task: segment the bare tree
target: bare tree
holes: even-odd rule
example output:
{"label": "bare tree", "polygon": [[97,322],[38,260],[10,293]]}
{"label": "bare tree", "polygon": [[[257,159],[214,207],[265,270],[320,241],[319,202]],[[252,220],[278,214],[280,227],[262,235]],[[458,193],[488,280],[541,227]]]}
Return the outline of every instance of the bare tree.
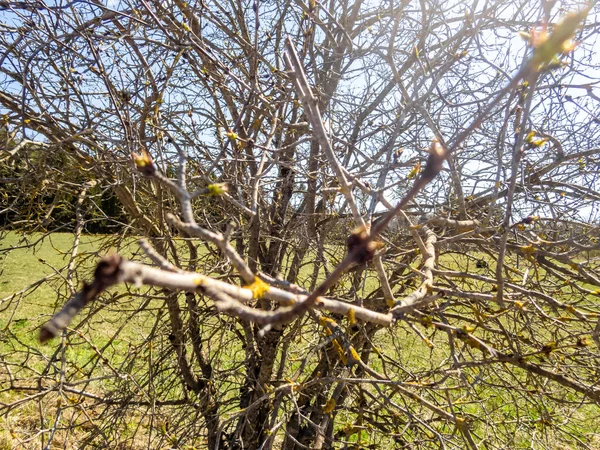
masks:
{"label": "bare tree", "polygon": [[[0,411],[13,431],[11,442],[22,447],[183,448],[293,449],[356,448],[515,448],[596,447],[600,342],[597,175],[600,135],[596,6],[520,1],[484,3],[320,1],[168,2],[135,0],[104,4],[95,1],[63,3],[4,2],[0,39],[0,106],[3,116],[0,183],[7,187],[0,209],[5,228],[38,232],[23,238],[23,246],[34,246],[53,231],[72,230],[74,239],[66,266],[1,302],[4,315],[3,396]],[[35,323],[44,346],[24,341],[13,327],[28,293],[40,283],[52,283],[58,298]],[[93,257],[118,248],[93,268],[79,254],[80,238],[96,226],[114,232],[104,237]],[[25,426],[15,418],[36,406],[36,426]],[[139,238],[139,250],[131,250],[132,236]]]}

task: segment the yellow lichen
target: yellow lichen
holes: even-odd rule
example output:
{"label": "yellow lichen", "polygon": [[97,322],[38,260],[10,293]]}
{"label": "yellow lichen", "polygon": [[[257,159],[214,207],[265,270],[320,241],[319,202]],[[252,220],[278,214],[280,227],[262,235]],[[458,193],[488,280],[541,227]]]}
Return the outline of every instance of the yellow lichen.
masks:
{"label": "yellow lichen", "polygon": [[355,311],[354,308],[350,308],[348,312],[348,321],[351,326],[355,325],[356,323]]}
{"label": "yellow lichen", "polygon": [[527,254],[531,254],[536,252],[535,248],[531,244],[527,246],[521,246],[520,248],[523,253]]}
{"label": "yellow lichen", "polygon": [[348,363],[348,359],[343,349],[343,348],[337,340],[338,339],[334,339],[332,344],[341,360],[345,365]]}
{"label": "yellow lichen", "polygon": [[335,321],[327,317],[323,316],[319,319],[319,321],[320,325],[326,328],[328,328],[328,324],[335,324]]}
{"label": "yellow lichen", "polygon": [[322,409],[323,413],[328,414],[329,414],[334,410],[336,405],[336,401],[332,398],[327,401],[327,402],[323,407]]}
{"label": "yellow lichen", "polygon": [[244,287],[247,289],[249,289],[252,291],[254,299],[258,299],[263,298],[264,294],[270,290],[270,286],[259,278],[255,277],[253,283]]}

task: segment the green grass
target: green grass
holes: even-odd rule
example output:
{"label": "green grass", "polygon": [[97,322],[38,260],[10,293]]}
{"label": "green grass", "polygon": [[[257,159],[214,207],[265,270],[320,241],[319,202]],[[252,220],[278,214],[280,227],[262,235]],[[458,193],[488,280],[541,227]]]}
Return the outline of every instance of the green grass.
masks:
{"label": "green grass", "polygon": [[[64,282],[71,252],[73,235],[69,234],[54,234],[36,244],[39,234],[25,239],[16,233],[9,233],[0,238],[0,299],[4,299],[0,309],[0,362],[9,363],[14,377],[22,385],[39,377],[39,372],[48,366],[49,357],[60,347],[60,338],[41,345],[37,340],[39,328],[68,298],[70,293]],[[90,370],[97,365],[93,375],[111,374],[111,369],[99,363],[104,357],[121,373],[141,375],[153,352],[168,354],[168,341],[157,339],[158,344],[167,346],[153,351],[146,340],[150,333],[169,333],[163,299],[151,300],[142,311],[137,310],[143,301],[141,288],[118,286],[86,309],[98,308],[99,312],[81,326],[81,335],[71,334],[65,354],[70,380],[85,379]],[[493,416],[501,423],[506,420],[504,434],[514,433],[513,448],[526,448],[532,432],[546,433],[538,407],[541,401],[527,401],[521,396],[516,399],[510,390],[500,388],[501,382],[527,384],[527,374],[514,368],[509,379],[506,371],[497,365],[487,367],[482,380],[472,386],[458,384],[450,389],[448,394],[454,403],[455,413],[469,417]],[[373,354],[369,363],[373,369],[379,371],[394,369],[390,376],[423,382],[429,371],[451,359],[447,334],[417,325],[421,333],[436,346],[432,349],[403,322],[397,326],[377,333],[374,343],[388,359],[383,361]],[[220,385],[222,398],[227,404],[225,415],[236,411],[235,395],[243,376],[240,372],[244,359],[244,352],[234,334],[218,334],[224,340],[206,342],[206,350],[213,361],[219,361],[218,369],[224,380]],[[80,265],[73,277],[73,285],[78,290],[82,281],[90,279],[93,268],[100,257],[111,251],[130,256],[138,252],[134,240],[129,240],[119,249],[111,249],[106,236],[83,236],[76,258]],[[599,412],[595,405],[584,404],[575,409],[570,407],[551,411],[555,417],[570,415],[573,424],[571,432],[584,441],[599,430],[595,420]],[[482,256],[474,253],[469,257],[456,253],[446,253],[441,259],[439,266],[447,270],[467,270],[493,278],[494,266],[480,270],[475,269],[475,261]],[[286,374],[293,373],[311,346],[320,339],[313,331],[302,336],[289,347]],[[34,432],[39,423],[28,421],[27,417],[39,414],[34,401],[16,409],[8,416],[21,434]],[[211,317],[203,323],[201,332],[204,336],[219,333],[223,327],[236,326],[231,318]],[[99,393],[116,389],[118,381],[112,380],[89,383],[87,390]],[[366,296],[379,285],[370,269],[358,295]],[[30,393],[12,390],[0,393],[0,402],[9,403],[22,398]],[[331,267],[343,257],[343,252],[334,248],[326,248]],[[481,374],[478,368],[462,369],[465,379],[472,383]],[[118,367],[130,351],[136,351],[138,356],[130,368]],[[124,424],[123,438],[127,437],[130,428],[142,422],[140,418],[131,417]],[[514,432],[509,422],[525,416],[529,424]],[[313,265],[309,262],[300,270],[300,282],[311,277]],[[488,293],[490,286],[480,282],[473,282],[468,290]],[[344,411],[337,426],[342,427],[356,419],[355,415]],[[18,295],[13,294],[48,276],[47,281]],[[455,308],[453,312],[472,320],[472,311]],[[163,399],[176,395],[179,389],[176,385],[171,394],[167,388],[160,393]],[[350,277],[346,276],[338,291],[344,293],[350,287]],[[503,325],[512,330],[511,314],[502,317]],[[349,439],[369,441],[364,430]],[[7,437],[0,422],[0,450]],[[489,434],[475,421],[475,431],[482,436]],[[529,263],[522,258],[518,269],[524,271]],[[314,367],[312,359],[300,380]],[[82,314],[72,325],[76,327],[87,314]],[[379,393],[371,386],[365,386],[376,397]],[[179,241],[180,249],[185,259],[185,246]],[[56,401],[57,394],[52,394],[47,403]],[[452,325],[461,326],[463,322],[454,320]],[[458,343],[457,348],[467,351],[462,343]],[[162,375],[158,373],[154,382],[159,382]],[[579,397],[574,395],[570,401],[576,402]],[[7,380],[0,373],[0,382]],[[326,276],[322,268],[319,277]],[[393,394],[383,386],[382,391]],[[171,352],[170,360],[176,365]]]}
{"label": "green grass", "polygon": [[[66,282],[74,235],[58,233],[46,236],[42,242],[39,234],[25,237],[15,233],[7,233],[0,240],[0,300],[0,386],[7,387],[9,371],[16,389],[0,391],[0,431],[0,443],[9,447],[35,434],[41,423],[27,417],[37,417],[43,408],[44,428],[51,427],[59,397],[69,406],[61,419],[64,425],[76,416],[85,423],[87,414],[94,413],[93,409],[81,412],[83,399],[68,394],[60,395],[56,392],[47,393],[37,401],[23,403],[7,412],[1,406],[17,403],[36,391],[26,390],[36,388],[38,380],[48,388],[59,381],[59,370],[65,368],[65,376],[71,383],[87,379],[90,373],[99,380],[84,384],[86,391],[100,395],[118,387],[121,382],[113,373],[134,373],[147,364],[143,357],[136,360],[137,365],[126,368],[119,367],[133,347],[144,355],[144,343],[164,303],[162,299],[148,301],[143,311],[138,309],[144,300],[135,293],[145,293],[145,288],[118,286],[111,289],[77,316],[70,327],[80,327],[81,334],[72,334],[65,342],[65,366],[60,361],[62,339],[58,338],[41,345],[38,340],[39,328],[71,297],[71,291]],[[129,239],[119,248],[111,247],[111,236],[82,236],[75,258],[76,268],[71,275],[73,289],[80,290],[82,282],[91,279],[94,267],[102,256],[114,251],[131,258],[138,250],[134,239]],[[126,440],[128,427],[141,423],[139,418],[131,417],[123,424],[122,437]],[[89,430],[84,426],[74,434],[85,435]],[[97,310],[90,319],[86,319],[90,310]],[[69,442],[77,442],[77,438],[70,436]],[[53,355],[59,359],[52,362]],[[57,437],[56,444],[62,441]]]}
{"label": "green grass", "polygon": [[[56,345],[56,340],[40,345],[37,338],[39,327],[67,302],[72,292],[65,282],[68,272],[67,267],[70,261],[73,244],[73,235],[58,233],[46,236],[42,242],[38,242],[40,235],[30,236],[26,238],[16,233],[7,233],[0,241],[0,261],[2,273],[0,284],[0,298],[2,302],[0,314],[0,330],[11,335],[13,339],[5,339],[3,345],[10,344],[17,349],[24,345],[46,350]],[[100,257],[111,250],[97,250],[105,240],[103,236],[83,236],[75,256],[76,268],[71,274],[71,285],[74,290],[80,289],[82,282],[91,278],[92,271]],[[111,317],[107,317],[107,326],[97,331],[107,331],[112,328]]]}
{"label": "green grass", "polygon": [[[0,240],[0,268],[1,272],[0,291],[0,298],[4,298],[27,287],[31,283],[47,275],[56,274],[56,269],[66,266],[69,262],[73,239],[71,234],[58,233],[48,236],[44,242],[35,243],[42,236],[25,237],[15,233],[7,233]],[[95,238],[90,236],[83,236],[78,253],[80,258],[91,253],[95,253]],[[31,295],[33,301],[41,301],[47,305],[47,297],[53,294],[52,290],[47,285],[43,285]]]}
{"label": "green grass", "polygon": [[[37,329],[47,318],[65,303],[69,295],[65,288],[61,288],[70,258],[73,237],[69,234],[57,234],[49,236],[42,242],[35,242],[42,236],[38,235],[26,238],[16,233],[7,233],[0,240],[0,298],[2,302],[0,314],[0,332],[11,333],[23,344],[39,347],[37,340]],[[82,240],[76,257],[85,261],[80,271],[73,275],[72,281],[76,287],[80,282],[79,277],[88,274],[92,265],[91,257],[95,259],[97,239],[86,235]],[[13,339],[5,340],[0,345],[0,350],[6,352],[6,345],[21,346]]]}
{"label": "green grass", "polygon": [[[82,282],[90,279],[95,265],[100,257],[114,250],[105,246],[106,236],[82,236],[75,257],[75,270],[69,275],[67,267],[71,260],[71,254],[73,247],[73,234],[57,233],[46,236],[41,241],[42,235],[24,236],[17,233],[7,233],[0,240],[0,266],[2,271],[0,285],[0,297],[2,301],[0,313],[0,330],[10,331],[24,344],[41,347],[37,340],[38,327],[67,302],[72,292],[65,282],[66,278],[70,276],[71,286],[75,291],[80,289]],[[125,252],[130,250],[126,245]]]}

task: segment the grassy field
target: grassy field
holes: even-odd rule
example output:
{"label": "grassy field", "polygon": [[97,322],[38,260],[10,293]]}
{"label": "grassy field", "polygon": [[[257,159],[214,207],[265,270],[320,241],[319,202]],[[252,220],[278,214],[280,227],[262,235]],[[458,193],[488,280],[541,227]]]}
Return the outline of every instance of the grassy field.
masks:
{"label": "grassy field", "polygon": [[[3,388],[0,394],[0,449],[19,448],[35,448],[26,440],[37,429],[51,424],[56,408],[48,407],[53,400],[46,398],[43,425],[32,418],[40,415],[40,403],[28,402],[7,412],[2,410],[2,405],[15,404],[31,395],[30,391],[40,379],[44,385],[58,381],[59,374],[43,375],[56,366],[51,358],[62,357],[65,361],[58,367],[68,367],[70,371],[80,371],[76,378],[83,379],[93,371],[99,359],[110,360],[111,364],[118,364],[126,354],[128,338],[148,330],[148,324],[143,321],[149,316],[147,310],[138,315],[134,314],[135,306],[123,298],[128,289],[113,289],[111,297],[114,302],[97,306],[100,312],[82,326],[82,339],[73,339],[60,356],[61,340],[55,339],[43,344],[38,342],[39,327],[61,308],[71,295],[68,278],[73,289],[79,289],[83,281],[90,279],[94,267],[101,256],[117,251],[130,256],[135,250],[133,239],[120,249],[107,246],[106,236],[83,236],[74,256],[77,269],[70,273],[68,267],[72,257],[73,234],[57,233],[47,236],[41,241],[42,235],[24,236],[17,233],[7,233],[0,240],[0,360],[3,364],[0,374],[0,384]],[[91,383],[88,389],[101,393],[103,389],[102,383]],[[56,445],[60,448],[61,439],[56,439]],[[9,382],[16,388],[7,389]],[[82,318],[76,318],[75,325]]]}
{"label": "grassy field", "polygon": [[[145,372],[154,355],[168,354],[175,365],[171,349],[153,348],[153,337],[166,333],[164,300],[152,298],[152,291],[142,309],[141,288],[120,286],[112,289],[104,301],[90,306],[96,312],[91,320],[75,319],[82,334],[72,335],[63,355],[60,338],[43,345],[37,341],[39,326],[63,305],[71,293],[65,282],[74,237],[70,234],[53,234],[38,243],[39,235],[25,238],[16,233],[9,233],[0,240],[0,360],[10,373],[0,373],[0,450],[16,448],[39,448],[35,430],[51,428],[58,407],[63,398],[72,405],[60,420],[78,424],[75,434],[88,435],[96,412],[92,403],[71,395],[48,394],[43,401],[30,401],[3,411],[1,405],[13,405],[35,394],[37,379],[45,386],[60,382],[60,373],[56,367],[65,367],[69,380],[85,382],[86,390],[99,394],[121,388],[115,373],[130,375],[146,392],[151,390]],[[574,407],[579,398],[567,395],[570,404],[551,410],[555,421],[563,418],[571,436],[551,437],[544,425],[546,411],[538,406],[544,402],[516,400],[511,391],[501,388],[506,379],[489,374],[484,378],[476,366],[461,372],[473,384],[467,391],[458,385],[449,390],[449,395],[456,396],[453,406],[455,412],[465,416],[492,415],[512,434],[512,423],[528,423],[529,427],[515,431],[514,448],[530,448],[532,429],[546,436],[548,449],[596,448],[600,411],[595,405],[585,404]],[[451,358],[445,335],[426,328],[420,330],[436,346],[432,349],[408,327],[402,324],[396,328],[377,333],[377,350],[394,356],[393,364],[423,383],[426,373]],[[207,342],[207,350],[222,378],[228,380],[223,386],[225,399],[231,402],[230,411],[235,412],[235,391],[241,379],[239,368],[243,361],[243,352],[237,339],[230,337],[228,341]],[[134,257],[138,249],[133,239],[120,248],[111,247],[104,236],[83,236],[75,257],[80,267],[72,276],[73,289],[78,289],[83,281],[89,279],[94,266],[101,256],[114,251]],[[160,421],[147,419],[145,410],[141,409],[115,425],[123,437],[123,448],[145,448],[147,442],[138,442],[139,436],[147,435],[146,431],[164,426]],[[296,369],[309,348],[316,342],[314,337],[304,336],[288,348],[290,373]],[[232,327],[233,320],[212,317],[202,323],[202,334],[218,333],[223,327]],[[466,265],[464,256],[449,253],[438,266],[454,270]],[[366,279],[360,295],[368,294],[378,283],[370,274]],[[527,372],[515,370],[509,375],[523,385],[530,381]],[[66,439],[75,443],[78,439],[63,433],[54,440],[53,448],[61,448]],[[371,358],[371,368],[383,371],[383,359]],[[128,368],[120,365],[135,353],[135,365]],[[303,269],[300,278],[307,278],[313,269],[308,263]],[[167,388],[156,395],[164,398],[173,398]],[[352,413],[342,412],[349,424],[355,417]],[[329,254],[333,261],[340,253],[330,249]],[[489,276],[495,268],[491,265],[482,272]],[[503,323],[509,329],[512,325],[508,314]],[[92,372],[98,380],[86,382]],[[471,311],[458,311],[468,319]],[[479,255],[471,255],[473,266]],[[577,441],[586,442],[588,447],[578,445]],[[476,429],[479,434],[487,433],[485,429]],[[62,366],[55,359],[63,357]]]}
{"label": "grassy field", "polygon": [[[24,237],[16,233],[9,233],[0,238],[0,299],[3,299],[3,310],[0,319],[0,328],[4,328],[7,324],[8,320],[17,321],[22,324],[34,320],[35,316],[46,313],[65,300],[65,293],[57,292],[52,289],[52,280],[61,276],[59,271],[69,263],[73,240],[73,236],[69,234],[55,234],[50,236],[42,243],[35,243],[42,236]],[[95,243],[96,239],[91,236],[84,236],[80,245],[77,257],[96,256]],[[19,300],[21,293],[28,298],[26,304],[21,305]],[[48,282],[34,285],[38,280],[46,278]],[[38,314],[30,315],[39,308]],[[18,292],[14,298],[9,297]],[[9,252],[5,251],[15,248]]]}
{"label": "grassy field", "polygon": [[[94,417],[99,413],[94,402],[75,395],[51,393],[33,401],[39,384],[49,387],[60,382],[62,370],[70,383],[84,383],[86,392],[101,396],[107,393],[131,388],[131,384],[142,392],[153,391],[164,400],[174,399],[180,393],[180,386],[170,386],[160,381],[164,378],[172,382],[173,374],[154,374],[152,380],[148,380],[148,366],[154,358],[166,358],[162,365],[176,367],[175,355],[167,338],[169,333],[164,296],[152,288],[118,285],[108,290],[101,299],[86,307],[70,326],[79,329],[80,333],[70,335],[69,340],[54,339],[44,344],[38,342],[39,327],[64,305],[71,295],[71,290],[65,282],[73,246],[73,234],[56,233],[40,239],[42,235],[24,236],[17,233],[7,233],[0,240],[0,418],[0,450],[16,448],[39,448],[38,430],[51,428],[57,414],[57,405],[68,403],[68,413],[62,412],[61,424],[80,423],[75,432],[58,432],[51,448],[61,448],[67,437],[71,444],[66,448],[77,448],[78,435],[89,436]],[[128,239],[119,248],[111,244],[111,236],[83,236],[75,255],[77,270],[71,273],[73,289],[78,290],[83,282],[90,280],[96,264],[102,256],[116,252],[128,258],[149,262],[140,252],[135,239]],[[121,437],[123,448],[148,448],[145,439],[150,428],[160,435],[165,424],[157,419],[148,419],[144,407],[121,418],[120,424],[111,424]],[[224,361],[219,368],[231,381],[224,388],[239,387],[239,369],[244,354],[237,339],[226,341],[218,340],[204,344],[211,357]],[[216,334],[223,326],[231,327],[233,321],[209,318],[202,323],[202,334]],[[181,258],[189,256],[185,242],[178,240],[176,245]],[[207,251],[201,244],[197,250],[202,254]],[[178,297],[184,309],[184,295]],[[204,272],[210,273],[211,266],[206,266]],[[157,383],[155,388],[148,387],[148,383]]]}
{"label": "grassy field", "polygon": [[[129,256],[136,250],[134,240],[129,240],[120,248],[111,247],[104,236],[83,235],[74,255],[72,256],[73,244],[73,235],[68,233],[56,233],[46,236],[42,239],[42,235],[24,236],[17,233],[7,233],[0,240],[0,317],[0,330],[12,330],[23,343],[40,346],[37,340],[39,326],[64,305],[73,292],[81,288],[82,282],[90,279],[95,265],[102,256],[115,252]],[[69,273],[68,266],[73,257],[76,269]]]}

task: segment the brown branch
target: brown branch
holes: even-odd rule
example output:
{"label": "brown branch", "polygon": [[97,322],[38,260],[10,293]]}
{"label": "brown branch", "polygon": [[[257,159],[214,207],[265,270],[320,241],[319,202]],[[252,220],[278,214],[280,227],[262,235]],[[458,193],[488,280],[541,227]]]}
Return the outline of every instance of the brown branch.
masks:
{"label": "brown branch", "polygon": [[39,338],[42,343],[56,336],[69,325],[72,320],[88,303],[94,299],[109,287],[115,284],[119,281],[119,274],[122,258],[116,254],[103,259],[97,266],[94,275],[94,281],[90,284],[84,283],[82,290],[66,303],[64,307],[48,322],[41,328]]}
{"label": "brown branch", "polygon": [[[181,271],[177,272],[154,268],[124,259],[116,255],[104,259],[98,264],[92,284],[84,284],[82,291],[76,294],[40,331],[40,341],[44,342],[58,335],[86,305],[109,287],[121,282],[160,287],[175,291],[183,291],[193,293],[203,293],[214,301],[218,309],[230,315],[262,325],[271,325],[288,322],[297,316],[294,309],[296,304],[306,304],[309,295],[292,293],[276,287],[265,285],[266,292],[259,294],[289,307],[283,307],[273,311],[265,311],[245,306],[257,297],[257,292],[252,286],[240,287],[196,273]],[[340,314],[347,315],[353,309],[356,319],[387,326],[392,323],[392,315],[375,312],[358,306],[335,300],[319,297],[313,307]]]}

